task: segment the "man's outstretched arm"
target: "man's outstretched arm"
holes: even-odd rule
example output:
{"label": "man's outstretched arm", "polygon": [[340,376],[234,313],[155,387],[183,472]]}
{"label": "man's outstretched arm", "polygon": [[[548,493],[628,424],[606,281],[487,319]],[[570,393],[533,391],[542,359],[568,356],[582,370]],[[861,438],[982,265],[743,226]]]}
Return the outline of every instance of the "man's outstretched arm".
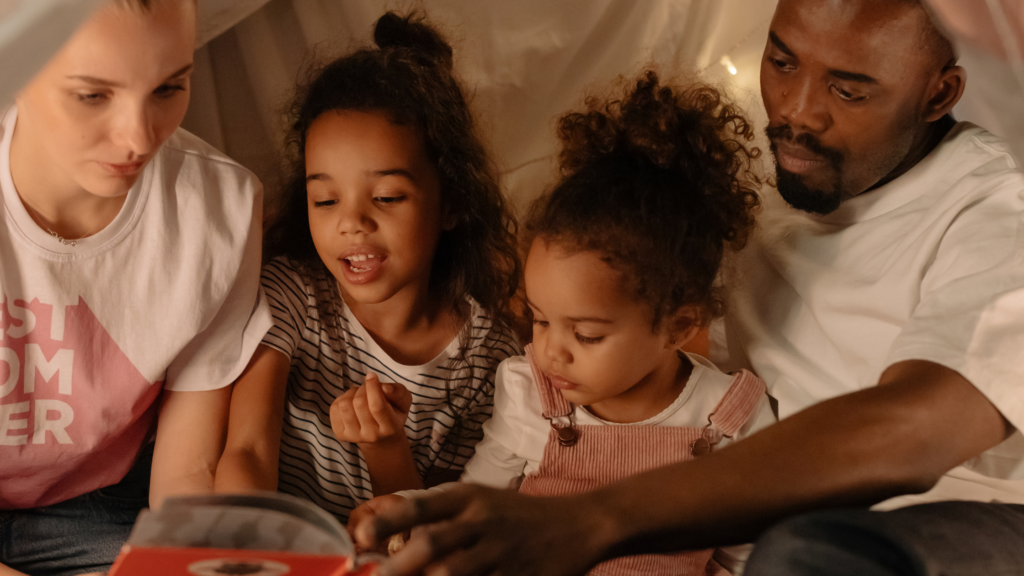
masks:
{"label": "man's outstretched arm", "polygon": [[440,573],[456,576],[497,573],[566,576],[583,574],[596,563],[613,556],[703,548],[752,540],[766,527],[786,516],[816,508],[869,505],[897,495],[927,491],[947,471],[1002,441],[1013,429],[982,393],[956,372],[928,361],[904,361],[887,368],[878,386],[822,402],[721,451],[692,461],[651,471],[586,494],[553,498],[528,497],[508,492],[468,486],[429,498],[414,500],[361,524],[356,533],[365,546],[416,525],[430,524],[384,567],[382,575],[416,574],[425,567],[444,568]]}

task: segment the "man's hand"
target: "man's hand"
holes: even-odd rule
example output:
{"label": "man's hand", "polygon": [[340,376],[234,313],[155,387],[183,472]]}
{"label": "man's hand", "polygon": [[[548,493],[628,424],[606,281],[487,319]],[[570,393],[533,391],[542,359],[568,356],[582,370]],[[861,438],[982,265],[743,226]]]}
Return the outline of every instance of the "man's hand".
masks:
{"label": "man's hand", "polygon": [[399,436],[405,438],[404,426],[412,401],[411,393],[402,385],[395,383],[381,384],[377,376],[370,373],[362,386],[347,391],[334,401],[330,410],[330,417],[333,431],[339,440],[363,444],[369,444],[391,440]]}
{"label": "man's hand", "polygon": [[405,500],[364,520],[355,527],[356,541],[365,548],[379,547],[392,534],[423,525],[402,549],[381,567],[379,576],[429,575],[438,570],[450,576],[463,576],[495,573],[540,576],[581,576],[601,560],[611,540],[612,527],[599,506],[587,500],[587,496],[563,497],[528,497],[506,490],[499,490],[465,484],[437,495]]}
{"label": "man's hand", "polygon": [[[354,529],[364,520],[369,520],[382,513],[393,509],[397,506],[404,502],[406,498],[392,494],[379,496],[365,502],[357,507],[350,513],[348,523],[346,528],[350,535],[355,539]],[[357,545],[357,553],[368,551],[383,553],[387,553],[387,547],[386,543],[382,543],[374,548],[364,548]]]}
{"label": "man's hand", "polygon": [[622,555],[674,552],[750,541],[768,526],[789,515],[808,510],[840,506],[867,506],[896,495],[926,491],[948,470],[1002,441],[1012,429],[986,397],[955,371],[924,361],[905,361],[890,367],[882,376],[880,385],[822,402],[734,444],[697,459],[642,473],[587,494],[565,497],[530,497],[467,485],[436,496],[410,500],[355,527],[357,540],[365,546],[374,546],[390,534],[423,524],[429,524],[381,569],[384,576],[412,575],[423,569],[453,576],[500,573],[539,576],[578,576],[602,560]]}

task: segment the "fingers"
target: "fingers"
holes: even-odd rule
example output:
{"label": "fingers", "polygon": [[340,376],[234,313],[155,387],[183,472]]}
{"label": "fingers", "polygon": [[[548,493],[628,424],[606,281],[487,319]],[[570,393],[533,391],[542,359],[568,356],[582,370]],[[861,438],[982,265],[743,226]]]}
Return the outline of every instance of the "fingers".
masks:
{"label": "fingers", "polygon": [[406,499],[384,509],[379,510],[377,515],[360,523],[355,530],[357,541],[368,547],[378,544],[393,534],[407,531],[416,526],[433,523],[456,517],[470,501],[468,486],[459,486],[443,493],[417,498]]}
{"label": "fingers", "polygon": [[[418,532],[416,538],[412,539],[383,566],[382,576],[398,576],[434,573],[450,575],[475,574],[489,574],[488,566],[477,559],[472,559],[463,550],[472,546],[480,536],[477,527],[465,521],[455,520],[442,522],[426,527]],[[444,567],[436,567],[439,571],[423,568],[442,558],[446,559]]]}
{"label": "fingers", "polygon": [[366,392],[365,396],[368,414],[364,415],[372,418],[380,436],[387,437],[396,434],[396,412],[386,397],[378,378],[370,373],[366,379],[362,387]]}
{"label": "fingers", "polygon": [[359,387],[352,403],[354,412],[360,426],[362,442],[376,442],[380,437],[380,427],[374,416],[370,413],[368,397],[369,389],[365,382],[364,385]]}
{"label": "fingers", "polygon": [[404,386],[397,383],[389,383],[381,385],[386,398],[396,411],[406,417],[412,404],[412,393]]}
{"label": "fingers", "polygon": [[353,407],[353,400],[359,389],[350,389],[337,398],[332,404],[330,410],[330,416],[332,428],[338,440],[353,442],[358,442],[361,428]]}

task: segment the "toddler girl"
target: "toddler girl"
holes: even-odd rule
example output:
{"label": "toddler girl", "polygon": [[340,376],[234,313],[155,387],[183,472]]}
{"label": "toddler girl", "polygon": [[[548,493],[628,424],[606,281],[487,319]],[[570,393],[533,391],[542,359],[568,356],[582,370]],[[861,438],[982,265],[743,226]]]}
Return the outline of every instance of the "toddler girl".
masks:
{"label": "toddler girl", "polygon": [[309,499],[344,520],[355,505],[374,496],[456,478],[469,457],[493,406],[494,372],[501,361],[520,352],[510,329],[510,300],[516,289],[519,267],[514,241],[514,222],[499,191],[494,173],[476,133],[462,89],[452,73],[452,49],[435,30],[418,20],[387,13],[375,25],[376,49],[362,49],[319,70],[292,107],[291,143],[297,154],[294,177],[285,191],[284,207],[268,230],[266,249],[272,259],[264,268],[262,281],[275,321],[234,390],[226,451],[217,470],[217,490],[277,489]]}
{"label": "toddler girl", "polygon": [[[560,495],[587,491],[649,469],[697,457],[727,445],[774,421],[762,380],[747,372],[724,374],[701,356],[679,352],[722,308],[714,283],[726,248],[740,248],[754,223],[757,181],[748,170],[758,152],[743,145],[753,137],[747,121],[713,89],[699,84],[682,90],[661,85],[653,72],[647,72],[620,101],[589,100],[587,112],[564,115],[560,122],[562,181],[533,207],[526,228],[529,250],[525,270],[525,289],[533,325],[533,341],[524,355],[508,359],[499,366],[494,416],[460,480],[495,487],[511,486],[528,495]],[[680,554],[625,557],[600,564],[591,574],[712,574],[723,570],[709,550]],[[353,515],[353,521],[395,501],[377,499]],[[732,554],[715,556],[731,566]]]}

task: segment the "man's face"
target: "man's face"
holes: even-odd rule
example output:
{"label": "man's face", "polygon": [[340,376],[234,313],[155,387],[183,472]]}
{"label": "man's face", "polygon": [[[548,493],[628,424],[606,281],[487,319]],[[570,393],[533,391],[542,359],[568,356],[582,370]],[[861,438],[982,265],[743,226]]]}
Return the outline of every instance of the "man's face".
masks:
{"label": "man's face", "polygon": [[925,125],[922,116],[934,59],[921,39],[925,14],[916,6],[882,0],[780,0],[772,22],[761,66],[761,92],[770,123],[766,130],[776,162],[778,189],[785,200],[795,208],[821,214],[832,212],[845,200],[866,191],[895,169],[906,156]]}

